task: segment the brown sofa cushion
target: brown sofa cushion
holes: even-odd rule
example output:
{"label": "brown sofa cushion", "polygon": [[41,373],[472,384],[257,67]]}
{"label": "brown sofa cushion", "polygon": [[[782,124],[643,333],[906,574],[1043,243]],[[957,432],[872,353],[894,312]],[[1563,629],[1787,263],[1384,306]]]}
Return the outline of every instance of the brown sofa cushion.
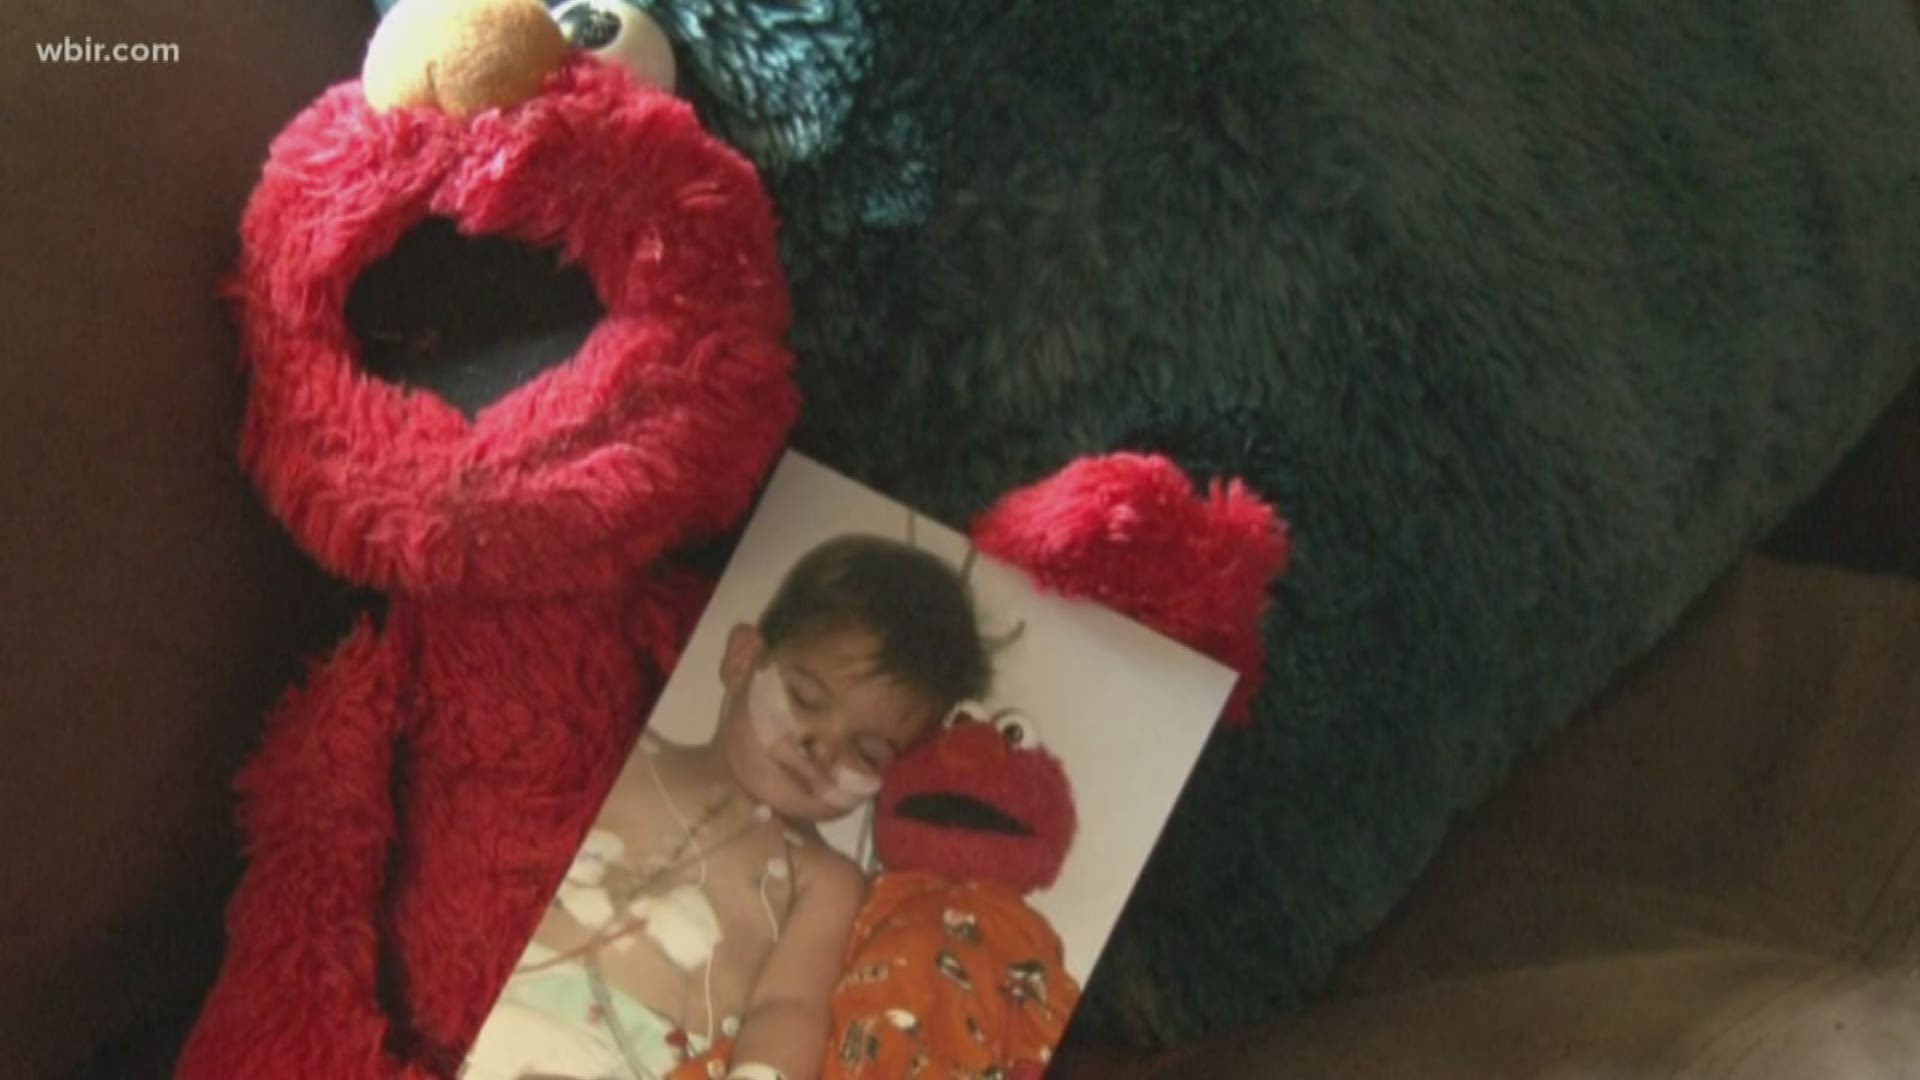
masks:
{"label": "brown sofa cushion", "polygon": [[1505,789],[1458,828],[1420,886],[1344,972],[1334,1001],[1307,1014],[1141,1065],[1087,1059],[1064,1075],[1478,1078],[1595,1077],[1887,1078],[1920,1075],[1920,619],[1920,583],[1752,559],[1712,594],[1670,639],[1520,770]]}
{"label": "brown sofa cushion", "polygon": [[[191,1007],[217,957],[217,911],[233,859],[226,783],[298,653],[311,645],[324,588],[259,509],[232,460],[240,397],[231,336],[210,292],[235,250],[234,225],[273,131],[330,81],[351,75],[372,21],[368,4],[8,0],[0,62],[0,309],[6,313],[0,435],[6,472],[0,509],[0,747],[0,1047],[6,1076],[35,1077],[67,1070],[152,1010]],[[180,59],[171,64],[41,63],[33,43],[177,43]]]}

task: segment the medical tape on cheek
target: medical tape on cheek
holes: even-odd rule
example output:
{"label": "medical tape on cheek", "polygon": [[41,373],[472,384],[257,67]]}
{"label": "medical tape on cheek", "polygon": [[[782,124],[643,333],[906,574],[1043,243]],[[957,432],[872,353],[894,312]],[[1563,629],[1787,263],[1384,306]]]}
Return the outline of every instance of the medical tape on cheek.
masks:
{"label": "medical tape on cheek", "polygon": [[776,668],[771,664],[758,670],[749,683],[747,709],[750,725],[763,750],[768,750],[785,739],[797,737],[799,727],[790,698]]}
{"label": "medical tape on cheek", "polygon": [[[775,666],[769,665],[756,672],[748,687],[747,713],[751,727],[763,750],[768,750],[786,739],[799,737],[800,723],[795,716],[791,698]],[[851,811],[870,801],[880,790],[881,780],[838,765],[832,772],[827,788],[818,797],[835,809]]]}
{"label": "medical tape on cheek", "polygon": [[865,775],[841,765],[834,770],[831,787],[821,794],[822,800],[837,809],[850,811],[864,804],[877,795],[881,787],[879,778]]}

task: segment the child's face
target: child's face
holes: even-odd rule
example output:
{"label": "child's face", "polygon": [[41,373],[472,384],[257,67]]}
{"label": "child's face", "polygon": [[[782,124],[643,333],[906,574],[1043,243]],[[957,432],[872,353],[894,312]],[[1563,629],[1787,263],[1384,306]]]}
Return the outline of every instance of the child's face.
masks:
{"label": "child's face", "polygon": [[886,767],[935,725],[938,707],[902,684],[872,671],[878,643],[870,633],[856,629],[819,634],[768,650],[754,627],[739,626],[731,633],[721,672],[724,694],[718,736],[736,780],[752,796],[787,818],[816,821],[836,819],[872,798]]}

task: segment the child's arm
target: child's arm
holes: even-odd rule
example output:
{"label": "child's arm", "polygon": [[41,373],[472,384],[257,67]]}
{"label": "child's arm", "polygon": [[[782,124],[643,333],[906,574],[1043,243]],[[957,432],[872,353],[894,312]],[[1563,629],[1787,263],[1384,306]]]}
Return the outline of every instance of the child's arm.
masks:
{"label": "child's arm", "polygon": [[[732,1054],[733,1070],[754,1080],[817,1080],[829,1041],[831,994],[841,972],[848,940],[866,890],[866,880],[852,862],[832,852],[806,852],[811,856],[799,869],[797,894],[792,914],[774,946],[750,996]],[[745,1068],[761,1065],[760,1072]]]}

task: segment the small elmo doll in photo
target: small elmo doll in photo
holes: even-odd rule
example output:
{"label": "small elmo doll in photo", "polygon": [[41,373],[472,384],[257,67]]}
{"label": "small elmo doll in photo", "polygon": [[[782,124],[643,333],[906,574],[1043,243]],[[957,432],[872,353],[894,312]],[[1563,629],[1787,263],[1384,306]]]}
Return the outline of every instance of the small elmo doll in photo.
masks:
{"label": "small elmo doll in photo", "polygon": [[[247,869],[227,908],[227,955],[177,1067],[186,1080],[429,1080],[452,1077],[576,852],[703,606],[711,584],[681,564],[684,548],[734,529],[782,448],[800,407],[786,341],[790,312],[771,203],[750,163],[703,130],[691,107],[671,94],[672,63],[639,14],[614,35],[592,19],[558,20],[537,0],[402,0],[375,34],[361,78],[330,88],[276,137],[242,222],[239,264],[224,288],[238,325],[249,395],[240,451],[245,470],[295,543],[330,572],[385,599],[275,709],[236,785]],[[1162,616],[1176,637],[1250,674],[1259,659],[1259,616],[1286,545],[1273,511],[1236,484],[1201,493],[1162,458],[1089,458],[1010,496],[979,525],[978,545],[1056,590]]]}
{"label": "small elmo doll in photo", "polygon": [[891,769],[875,810],[874,847],[884,866],[855,927],[845,973],[836,991],[830,1055],[823,1077],[833,1080],[967,1076],[991,1080],[1038,1080],[1079,1000],[1080,987],[1064,969],[1060,939],[1023,897],[1054,884],[1077,830],[1071,786],[1059,760],[1042,749],[1020,746],[1021,728],[962,716],[950,729]]}

